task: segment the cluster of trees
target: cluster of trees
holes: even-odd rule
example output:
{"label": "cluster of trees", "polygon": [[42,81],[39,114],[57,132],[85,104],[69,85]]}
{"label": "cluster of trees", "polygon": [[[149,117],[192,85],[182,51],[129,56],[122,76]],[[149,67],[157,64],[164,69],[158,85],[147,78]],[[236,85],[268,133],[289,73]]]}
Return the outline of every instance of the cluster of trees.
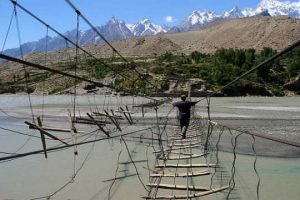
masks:
{"label": "cluster of trees", "polygon": [[[183,54],[179,55],[175,55],[169,52],[162,55],[157,58],[156,62],[150,70],[152,73],[159,74],[163,74],[167,76],[176,76],[186,78],[201,78],[205,80],[214,87],[219,87],[229,82],[238,76],[249,70],[253,67],[264,61],[277,53],[274,49],[265,47],[259,53],[254,49],[225,49],[223,48],[218,50],[213,54],[205,54],[195,51],[188,55]],[[249,88],[249,82],[262,85],[269,88],[275,95],[283,95],[283,85],[300,74],[300,46],[286,55],[281,57],[262,67],[247,77],[236,86],[242,90],[246,87]]]}

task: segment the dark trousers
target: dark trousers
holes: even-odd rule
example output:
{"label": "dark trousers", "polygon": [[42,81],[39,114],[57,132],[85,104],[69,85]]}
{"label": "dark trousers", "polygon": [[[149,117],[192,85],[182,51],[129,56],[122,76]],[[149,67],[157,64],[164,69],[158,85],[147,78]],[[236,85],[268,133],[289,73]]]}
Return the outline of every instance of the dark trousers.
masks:
{"label": "dark trousers", "polygon": [[185,119],[180,119],[181,134],[183,135],[183,138],[186,138],[186,134],[189,124],[190,119],[188,118],[183,118]]}

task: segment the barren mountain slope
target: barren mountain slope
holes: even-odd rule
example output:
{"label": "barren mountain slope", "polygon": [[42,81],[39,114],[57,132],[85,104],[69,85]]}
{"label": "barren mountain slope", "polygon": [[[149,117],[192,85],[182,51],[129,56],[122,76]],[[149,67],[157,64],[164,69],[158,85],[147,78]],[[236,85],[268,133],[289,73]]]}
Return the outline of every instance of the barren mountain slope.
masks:
{"label": "barren mountain slope", "polygon": [[200,30],[181,33],[169,34],[164,36],[182,47],[182,51],[186,53],[196,50],[204,52],[212,52],[220,48],[253,48],[260,50],[264,47],[271,47],[275,49],[280,50],[292,43],[300,39],[300,20],[282,16],[283,17],[255,17],[240,19],[227,20],[212,24],[202,28]]}
{"label": "barren mountain slope", "polygon": [[[153,54],[158,54],[158,55],[167,51],[181,53],[189,53],[196,50],[207,53],[212,52],[220,48],[252,48],[260,50],[264,47],[272,47],[273,49],[280,50],[296,41],[300,39],[300,19],[289,18],[285,16],[277,17],[266,17],[259,16],[247,18],[217,21],[207,25],[198,30],[180,33],[176,33],[160,35],[141,37],[113,42],[112,43],[120,52],[126,56],[153,56]],[[88,50],[100,56],[111,56],[112,52],[107,45],[101,44],[103,45],[91,45],[85,46]]]}

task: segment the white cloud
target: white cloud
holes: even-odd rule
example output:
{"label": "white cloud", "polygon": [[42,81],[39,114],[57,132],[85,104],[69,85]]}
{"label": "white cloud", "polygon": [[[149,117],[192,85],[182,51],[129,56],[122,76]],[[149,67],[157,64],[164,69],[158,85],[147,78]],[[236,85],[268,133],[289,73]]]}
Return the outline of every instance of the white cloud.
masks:
{"label": "white cloud", "polygon": [[166,22],[171,23],[176,21],[176,18],[175,20],[173,16],[166,16],[164,19]]}

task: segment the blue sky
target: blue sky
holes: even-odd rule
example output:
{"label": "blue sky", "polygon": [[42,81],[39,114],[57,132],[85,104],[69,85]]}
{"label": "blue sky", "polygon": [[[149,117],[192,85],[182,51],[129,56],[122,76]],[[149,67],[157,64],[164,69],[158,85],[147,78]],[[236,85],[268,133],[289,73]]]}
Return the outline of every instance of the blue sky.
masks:
{"label": "blue sky", "polygon": [[[85,16],[95,25],[102,25],[113,16],[128,23],[134,23],[146,17],[156,24],[172,26],[177,24],[194,10],[207,10],[214,11],[217,13],[221,13],[231,8],[236,5],[242,9],[251,7],[254,8],[259,2],[259,0],[71,0]],[[52,26],[61,32],[74,29],[76,26],[76,18],[74,13],[64,0],[18,0],[19,3],[47,22]],[[20,10],[18,12],[22,42],[33,41],[45,36],[46,28],[38,23]],[[1,51],[8,26],[10,17],[13,10],[12,3],[8,0],[0,0],[0,51]],[[16,29],[15,22],[13,21],[12,29],[4,49],[18,46],[17,34]],[[81,21],[81,29],[85,30],[89,27]],[[165,21],[167,16],[170,16],[167,18],[169,22]]]}

